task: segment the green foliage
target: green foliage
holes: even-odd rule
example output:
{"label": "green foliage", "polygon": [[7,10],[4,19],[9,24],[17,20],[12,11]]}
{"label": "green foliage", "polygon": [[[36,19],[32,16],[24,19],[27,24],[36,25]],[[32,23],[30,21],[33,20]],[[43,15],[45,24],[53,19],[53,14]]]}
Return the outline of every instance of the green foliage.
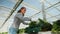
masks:
{"label": "green foliage", "polygon": [[60,20],[56,20],[58,21],[53,22],[53,26],[52,31],[60,31]]}
{"label": "green foliage", "polygon": [[46,21],[41,20],[43,19],[38,19],[39,21],[38,27],[39,25],[41,27],[41,31],[51,31],[52,27],[52,25]]}
{"label": "green foliage", "polygon": [[25,32],[25,30],[24,29],[20,29],[16,32],[19,34],[20,33],[21,34]]}
{"label": "green foliage", "polygon": [[[25,29],[19,29],[18,32],[16,33],[21,34],[25,32],[26,33],[32,34],[32,33],[34,34],[40,32],[40,31],[51,31],[51,28],[52,30],[56,30],[57,29],[58,30],[60,28],[59,24],[57,25],[57,23],[56,22],[53,24],[53,29],[52,29],[52,25],[46,21],[45,21],[41,19],[38,19],[39,22],[36,21],[31,21],[31,23],[29,24],[29,27],[26,28]],[[58,29],[57,28],[58,28]],[[7,33],[6,34],[7,34]]]}
{"label": "green foliage", "polygon": [[34,21],[30,21],[32,22],[28,25],[30,26],[26,28],[25,31],[25,32],[29,33],[38,32],[40,31],[40,27],[39,26],[38,28],[36,23],[38,22]]}
{"label": "green foliage", "polygon": [[51,24],[40,19],[37,20],[39,20],[38,24],[37,21],[30,21],[32,22],[28,25],[30,26],[26,28],[25,31],[25,32],[30,33],[35,33],[33,32],[38,33],[40,31],[51,31],[52,27],[52,25]]}
{"label": "green foliage", "polygon": [[8,34],[8,32],[3,32],[1,33],[0,34]]}
{"label": "green foliage", "polygon": [[29,27],[33,28],[36,27],[37,23],[36,25],[36,21],[31,21],[31,24],[30,22]]}

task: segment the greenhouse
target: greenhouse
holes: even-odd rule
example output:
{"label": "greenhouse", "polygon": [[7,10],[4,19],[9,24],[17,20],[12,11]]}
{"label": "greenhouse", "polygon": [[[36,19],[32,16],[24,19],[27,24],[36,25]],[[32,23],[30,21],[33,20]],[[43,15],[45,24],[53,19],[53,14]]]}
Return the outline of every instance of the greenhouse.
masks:
{"label": "greenhouse", "polygon": [[31,21],[26,21],[31,24],[27,25],[25,25],[22,23],[20,24],[19,29],[17,32],[17,34],[48,34],[46,33],[53,34],[60,34],[60,0],[0,0],[0,34],[8,34],[9,27],[13,24],[14,17],[16,14],[21,8],[21,7],[25,7],[26,8],[26,12],[24,16],[24,17],[28,17],[31,18]]}

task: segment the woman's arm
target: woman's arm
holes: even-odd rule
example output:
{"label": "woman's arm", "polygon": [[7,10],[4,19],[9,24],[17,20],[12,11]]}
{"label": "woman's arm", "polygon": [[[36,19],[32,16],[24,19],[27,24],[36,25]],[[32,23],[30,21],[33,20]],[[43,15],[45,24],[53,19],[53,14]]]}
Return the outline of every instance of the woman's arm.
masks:
{"label": "woman's arm", "polygon": [[24,21],[31,21],[31,18],[25,17],[24,16]]}
{"label": "woman's arm", "polygon": [[16,17],[22,21],[22,23],[28,25],[30,23],[26,23],[23,21],[31,21],[31,19],[26,17],[24,17],[20,14],[18,14],[20,13],[16,14],[15,18]]}
{"label": "woman's arm", "polygon": [[25,17],[24,18],[21,14],[17,13],[19,14],[15,14],[17,15],[15,16],[21,20],[26,21],[31,21],[31,18]]}

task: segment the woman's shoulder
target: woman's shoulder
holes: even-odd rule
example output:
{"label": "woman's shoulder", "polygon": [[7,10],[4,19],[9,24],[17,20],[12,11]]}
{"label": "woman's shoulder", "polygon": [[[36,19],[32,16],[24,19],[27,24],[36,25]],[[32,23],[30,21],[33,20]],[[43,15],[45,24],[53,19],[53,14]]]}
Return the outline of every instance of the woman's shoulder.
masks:
{"label": "woman's shoulder", "polygon": [[21,13],[17,13],[16,15],[23,15]]}
{"label": "woman's shoulder", "polygon": [[18,13],[14,16],[22,16],[22,14],[20,13]]}

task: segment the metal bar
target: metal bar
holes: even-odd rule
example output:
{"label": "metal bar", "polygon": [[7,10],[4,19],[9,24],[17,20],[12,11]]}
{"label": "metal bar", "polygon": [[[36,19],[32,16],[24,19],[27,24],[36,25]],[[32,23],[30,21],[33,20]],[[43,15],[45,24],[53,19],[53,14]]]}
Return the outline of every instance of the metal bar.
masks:
{"label": "metal bar", "polygon": [[60,4],[60,1],[55,4],[45,9],[48,9],[58,4]]}
{"label": "metal bar", "polygon": [[[60,10],[58,8],[54,7],[52,7],[58,10],[60,13]],[[46,2],[50,4],[48,5],[53,5],[49,2],[47,1]]]}
{"label": "metal bar", "polygon": [[13,10],[10,8],[8,8],[4,6],[0,6],[1,7],[6,8],[10,10]]}
{"label": "metal bar", "polygon": [[45,5],[44,0],[42,0],[41,4],[42,2],[42,10],[43,20],[46,21],[46,15],[45,8],[44,3]]}
{"label": "metal bar", "polygon": [[[56,2],[58,3],[54,4],[51,6],[45,9],[46,10],[58,4],[60,4],[60,2]],[[40,13],[41,11],[37,13],[32,16],[29,17],[33,17],[35,15]]]}
{"label": "metal bar", "polygon": [[34,6],[23,1],[21,5],[29,7],[31,9],[36,10],[34,11],[39,11],[37,7]]}
{"label": "metal bar", "polygon": [[52,16],[48,18],[47,19],[58,16],[60,15],[59,13],[58,15]]}
{"label": "metal bar", "polygon": [[8,17],[4,22],[0,28],[4,27],[3,26],[10,17],[15,11],[22,2],[24,0],[19,0],[15,5],[11,11],[10,13],[11,13]]}

